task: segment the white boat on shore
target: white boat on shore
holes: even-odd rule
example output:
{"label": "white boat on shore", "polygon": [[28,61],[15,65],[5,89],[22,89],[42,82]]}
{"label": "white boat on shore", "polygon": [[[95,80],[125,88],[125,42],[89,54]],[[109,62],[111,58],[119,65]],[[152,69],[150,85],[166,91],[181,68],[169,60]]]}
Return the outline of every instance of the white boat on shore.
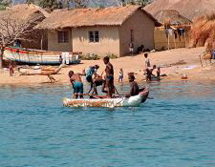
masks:
{"label": "white boat on shore", "polygon": [[63,105],[66,107],[106,107],[110,108],[119,107],[137,107],[142,103],[144,103],[148,97],[149,91],[148,89],[141,91],[138,95],[129,97],[130,98],[122,97],[114,98],[96,99],[76,99],[64,98],[63,101]]}
{"label": "white boat on shore", "polygon": [[[25,64],[34,65],[38,64],[43,65],[57,65],[61,64],[60,60],[60,56],[63,52],[48,51],[40,50],[23,49],[17,48],[12,48],[6,47],[4,53],[4,59],[6,59],[14,61],[18,63]],[[64,53],[68,53],[65,59],[66,64],[76,64],[80,63],[80,55],[81,53],[64,52]]]}

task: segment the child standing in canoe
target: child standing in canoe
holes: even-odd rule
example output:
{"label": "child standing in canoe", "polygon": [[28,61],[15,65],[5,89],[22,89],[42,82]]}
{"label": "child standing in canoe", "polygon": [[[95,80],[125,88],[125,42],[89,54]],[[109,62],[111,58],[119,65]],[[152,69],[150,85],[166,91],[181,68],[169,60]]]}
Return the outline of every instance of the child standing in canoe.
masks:
{"label": "child standing in canoe", "polygon": [[86,74],[74,73],[74,71],[69,71],[68,75],[70,79],[71,85],[72,83],[74,96],[77,100],[78,96],[81,98],[83,98],[83,91],[84,93],[83,83],[81,77],[82,76],[83,76]]}

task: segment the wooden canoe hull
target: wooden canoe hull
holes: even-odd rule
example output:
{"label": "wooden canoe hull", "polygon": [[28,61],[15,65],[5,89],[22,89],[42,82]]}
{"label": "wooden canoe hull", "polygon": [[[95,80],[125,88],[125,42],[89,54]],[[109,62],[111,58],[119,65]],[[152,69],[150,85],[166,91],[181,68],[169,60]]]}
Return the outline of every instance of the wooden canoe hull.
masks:
{"label": "wooden canoe hull", "polygon": [[148,96],[149,92],[148,90],[144,90],[144,91],[139,94],[140,95],[133,96],[129,98],[122,97],[122,98],[103,99],[74,99],[64,98],[63,101],[63,105],[66,107],[106,107],[110,108],[117,107],[138,107],[141,103],[145,102]]}
{"label": "wooden canoe hull", "polygon": [[[61,53],[61,52],[42,51],[38,50],[26,50],[11,48],[5,48],[4,54],[4,58],[7,59],[14,61],[21,64],[25,64],[34,65],[38,64],[43,65],[58,65],[62,62],[59,61],[59,57]],[[68,64],[76,64],[80,63],[80,53],[70,53],[68,59]]]}

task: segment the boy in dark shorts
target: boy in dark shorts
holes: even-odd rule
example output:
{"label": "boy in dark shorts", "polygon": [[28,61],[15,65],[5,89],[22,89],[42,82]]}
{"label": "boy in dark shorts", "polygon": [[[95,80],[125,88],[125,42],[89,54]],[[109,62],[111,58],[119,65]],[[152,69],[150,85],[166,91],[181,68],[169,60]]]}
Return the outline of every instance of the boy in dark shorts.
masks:
{"label": "boy in dark shorts", "polygon": [[146,68],[146,82],[148,82],[152,81],[152,77],[154,69],[156,69],[156,65],[153,65],[153,68],[148,67],[150,68]]}
{"label": "boy in dark shorts", "polygon": [[114,70],[113,66],[109,61],[109,57],[107,56],[103,58],[103,61],[106,66],[105,71],[106,75],[105,79],[107,92],[107,96],[110,98],[111,98],[114,90]]}

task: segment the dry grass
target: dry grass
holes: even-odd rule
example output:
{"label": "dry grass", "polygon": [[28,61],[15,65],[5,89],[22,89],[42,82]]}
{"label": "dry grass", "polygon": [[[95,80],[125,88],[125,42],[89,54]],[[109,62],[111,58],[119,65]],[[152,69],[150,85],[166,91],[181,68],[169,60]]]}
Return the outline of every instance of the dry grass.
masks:
{"label": "dry grass", "polygon": [[215,41],[215,12],[214,14],[197,17],[198,18],[194,19],[193,25],[192,25],[190,33],[190,46],[193,47],[204,46],[208,47],[206,48],[211,50],[213,41]]}
{"label": "dry grass", "polygon": [[171,25],[188,25],[192,23],[193,22],[183,16],[179,14],[179,12],[175,10],[162,10],[160,11],[156,14],[154,15],[157,20],[161,23],[167,24],[165,23],[167,23]]}

